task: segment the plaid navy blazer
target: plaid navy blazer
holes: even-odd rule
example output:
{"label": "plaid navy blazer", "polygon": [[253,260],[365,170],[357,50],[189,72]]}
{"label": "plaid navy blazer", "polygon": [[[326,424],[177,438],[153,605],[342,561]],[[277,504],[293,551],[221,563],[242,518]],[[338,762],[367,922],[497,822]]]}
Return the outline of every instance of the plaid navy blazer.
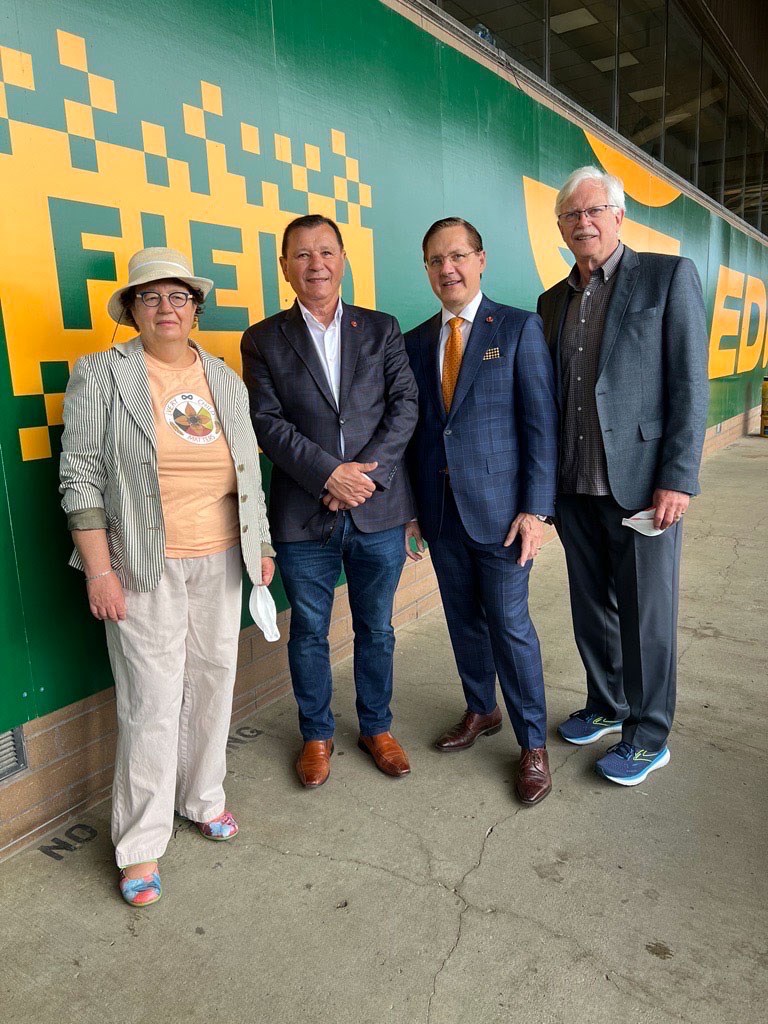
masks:
{"label": "plaid navy blazer", "polygon": [[[406,473],[402,469],[404,452],[417,420],[417,393],[397,320],[390,315],[344,303],[341,327],[341,375],[338,407],[297,302],[292,307],[248,328],[242,339],[243,374],[250,396],[252,422],[259,443],[273,464],[269,500],[269,515],[273,539],[284,543],[322,538],[324,484],[335,468],[344,461],[379,462],[370,474],[378,489],[365,503],[349,511],[354,523],[365,534],[402,525],[413,517],[413,501]],[[344,433],[345,453],[340,451],[340,427]]]}
{"label": "plaid navy blazer", "polygon": [[438,351],[441,317],[439,313],[406,334],[406,346],[419,390],[419,421],[408,452],[408,464],[421,528],[427,540],[440,534],[446,468],[462,523],[471,537],[479,543],[501,543],[518,512],[553,515],[557,464],[557,416],[552,365],[539,316],[483,298],[466,345],[450,412],[446,415],[440,387]]}

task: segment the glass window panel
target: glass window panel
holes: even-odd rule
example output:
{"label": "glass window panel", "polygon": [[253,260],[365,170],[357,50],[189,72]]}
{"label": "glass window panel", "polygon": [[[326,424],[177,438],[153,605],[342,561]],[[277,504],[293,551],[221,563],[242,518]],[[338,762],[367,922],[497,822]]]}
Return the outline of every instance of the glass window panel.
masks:
{"label": "glass window panel", "polygon": [[622,0],[620,8],[619,41],[619,52],[632,54],[637,62],[619,68],[618,90],[619,94],[618,131],[652,156],[661,159],[666,5],[664,0]]}
{"label": "glass window panel", "polygon": [[697,185],[700,189],[718,202],[723,202],[723,164],[726,118],[727,74],[725,69],[706,44],[703,51],[701,78]]}
{"label": "glass window panel", "polygon": [[762,182],[762,194],[761,217],[760,229],[762,233],[768,235],[768,128],[764,137],[763,173]]}
{"label": "glass window panel", "polygon": [[701,50],[702,44],[701,36],[679,9],[677,3],[671,2],[669,8],[666,67],[666,107],[664,116],[665,136],[663,160],[668,167],[690,181],[696,182],[697,166],[696,145],[699,108]]}
{"label": "glass window panel", "polygon": [[[549,0],[550,83],[608,125],[614,126],[613,97],[617,58],[616,19],[616,0]],[[620,68],[638,63],[637,59],[632,53],[620,53],[618,59]]]}
{"label": "glass window panel", "polygon": [[757,114],[750,108],[747,127],[744,198],[743,216],[746,221],[755,227],[759,227],[760,219],[760,208],[764,155],[764,141],[765,129]]}
{"label": "glass window panel", "polygon": [[545,30],[546,0],[517,0],[513,2],[502,3],[498,0],[444,0],[442,6],[445,11],[480,36],[506,52],[514,59],[540,77],[544,78]]}
{"label": "glass window panel", "polygon": [[744,176],[744,163],[747,129],[747,102],[744,95],[731,79],[729,86],[725,152],[724,205],[738,216],[742,215],[743,210]]}

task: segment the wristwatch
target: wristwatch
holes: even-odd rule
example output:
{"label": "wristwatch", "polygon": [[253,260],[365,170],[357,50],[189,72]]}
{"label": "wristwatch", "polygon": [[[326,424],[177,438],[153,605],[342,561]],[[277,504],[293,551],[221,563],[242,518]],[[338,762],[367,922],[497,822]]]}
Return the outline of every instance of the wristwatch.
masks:
{"label": "wristwatch", "polygon": [[551,520],[550,521],[550,517],[538,514],[534,514],[534,517],[539,521],[545,524],[549,524]]}

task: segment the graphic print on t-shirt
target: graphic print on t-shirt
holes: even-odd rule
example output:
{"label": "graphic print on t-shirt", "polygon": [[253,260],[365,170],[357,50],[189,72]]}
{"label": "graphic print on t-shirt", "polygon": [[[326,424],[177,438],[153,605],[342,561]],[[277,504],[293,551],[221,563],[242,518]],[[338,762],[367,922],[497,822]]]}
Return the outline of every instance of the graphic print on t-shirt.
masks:
{"label": "graphic print on t-shirt", "polygon": [[217,440],[221,434],[221,426],[213,405],[194,393],[181,393],[174,396],[167,401],[164,408],[164,419],[177,435],[187,442],[198,445],[207,445]]}

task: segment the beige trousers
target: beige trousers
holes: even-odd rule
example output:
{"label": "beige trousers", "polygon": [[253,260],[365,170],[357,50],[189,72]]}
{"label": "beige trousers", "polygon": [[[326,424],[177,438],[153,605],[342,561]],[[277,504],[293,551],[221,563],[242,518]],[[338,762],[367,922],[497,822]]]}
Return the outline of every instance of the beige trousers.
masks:
{"label": "beige trousers", "polygon": [[166,559],[163,577],[155,590],[145,593],[125,590],[126,619],[118,623],[106,622],[107,643],[116,689],[118,736],[112,803],[112,835],[118,867],[162,857],[172,832],[174,811],[196,822],[210,821],[225,810],[223,783],[226,772],[226,745],[230,721],[240,625],[242,573],[241,550],[237,545],[219,554],[187,559]]}

